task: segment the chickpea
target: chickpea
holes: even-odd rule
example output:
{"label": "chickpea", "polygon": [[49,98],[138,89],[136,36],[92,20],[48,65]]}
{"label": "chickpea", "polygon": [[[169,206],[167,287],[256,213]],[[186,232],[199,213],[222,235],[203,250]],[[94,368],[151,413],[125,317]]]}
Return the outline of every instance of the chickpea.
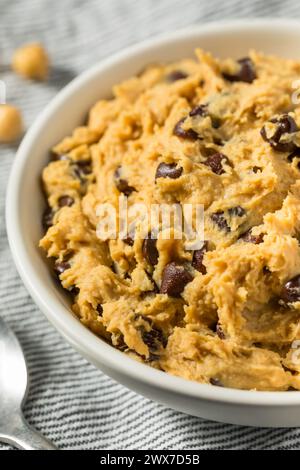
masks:
{"label": "chickpea", "polygon": [[5,104],[0,104],[0,143],[16,141],[21,135],[23,130],[23,123],[21,114],[18,108],[11,105]]}
{"label": "chickpea", "polygon": [[48,55],[46,51],[41,44],[37,43],[31,43],[33,44],[28,44],[21,47],[16,50],[13,56],[12,63],[12,67],[15,72],[20,75],[26,78],[31,79],[39,80],[43,81],[47,79],[49,70],[49,62]]}

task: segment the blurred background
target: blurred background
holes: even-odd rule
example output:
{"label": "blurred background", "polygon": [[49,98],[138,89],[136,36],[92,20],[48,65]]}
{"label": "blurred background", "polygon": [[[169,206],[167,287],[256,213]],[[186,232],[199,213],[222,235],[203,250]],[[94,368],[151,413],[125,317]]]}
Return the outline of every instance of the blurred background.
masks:
{"label": "blurred background", "polygon": [[8,92],[7,101],[17,102],[24,112],[26,121],[29,125],[36,114],[66,82],[76,75],[100,60],[125,47],[161,33],[172,31],[203,22],[239,18],[264,17],[272,16],[277,17],[286,16],[294,18],[300,17],[300,4],[295,0],[225,0],[221,2],[216,0],[64,0],[0,0],[0,63],[2,67],[9,63],[14,49],[27,42],[38,41],[44,44],[52,60],[53,67],[49,82],[44,86],[27,83],[26,88],[20,78],[2,70],[1,79],[6,81]]}
{"label": "blurred background", "polygon": [[[20,338],[27,357],[31,378],[31,389],[25,412],[29,421],[63,449],[230,449],[260,448],[269,449],[298,447],[299,430],[274,430],[245,428],[203,421],[177,413],[136,395],[102,374],[72,350],[45,319],[30,299],[16,272],[8,248],[5,230],[4,210],[5,190],[9,172],[17,147],[1,144],[0,149],[0,312],[14,329]],[[300,1],[294,0],[181,0],[0,0],[0,80],[6,81],[8,102],[21,108],[27,128],[55,94],[75,76],[95,63],[127,46],[158,34],[210,21],[240,18],[269,17],[283,17],[300,18]],[[45,82],[26,81],[11,71],[9,66],[14,50],[25,43],[40,41],[49,53],[52,65],[49,79]]]}

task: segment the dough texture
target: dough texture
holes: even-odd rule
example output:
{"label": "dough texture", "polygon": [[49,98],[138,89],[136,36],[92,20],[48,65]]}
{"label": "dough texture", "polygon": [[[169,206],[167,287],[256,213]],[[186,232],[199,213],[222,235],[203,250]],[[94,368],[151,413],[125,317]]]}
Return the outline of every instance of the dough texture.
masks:
{"label": "dough texture", "polygon": [[[300,62],[250,51],[248,57],[238,61],[217,59],[199,49],[195,57],[167,65],[151,65],[140,74],[114,87],[112,99],[98,101],[90,111],[87,124],[76,129],[52,149],[50,162],[43,171],[43,184],[48,203],[43,219],[46,232],[39,244],[51,260],[63,287],[72,293],[74,311],[84,325],[113,345],[136,359],[174,375],[211,385],[253,390],[300,390],[300,362],[295,345],[300,338],[299,326],[300,314],[300,108],[292,102],[293,82],[300,78]],[[97,236],[97,208],[100,203],[109,203],[118,209],[120,194],[126,199],[129,207],[136,203],[153,204],[204,204],[205,242],[201,249],[194,252],[185,249],[184,241],[176,238],[151,240],[131,237],[102,241]]]}

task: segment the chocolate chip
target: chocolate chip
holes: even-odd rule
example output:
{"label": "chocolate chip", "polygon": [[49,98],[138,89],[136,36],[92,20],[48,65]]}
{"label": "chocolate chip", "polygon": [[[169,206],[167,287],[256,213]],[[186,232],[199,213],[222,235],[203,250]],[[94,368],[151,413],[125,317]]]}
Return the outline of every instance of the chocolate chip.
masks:
{"label": "chocolate chip", "polygon": [[218,337],[223,340],[226,339],[225,333],[224,332],[220,324],[218,323],[217,322],[216,328],[216,332]]}
{"label": "chocolate chip", "polygon": [[77,295],[78,295],[80,291],[79,287],[75,286],[70,286],[72,287],[68,288],[68,290],[71,294],[76,296]]}
{"label": "chocolate chip", "polygon": [[71,268],[71,265],[67,262],[56,262],[54,266],[54,271],[55,271],[57,275],[59,275],[63,273],[67,270]]}
{"label": "chocolate chip", "polygon": [[142,248],[142,252],[144,257],[152,266],[156,265],[158,261],[159,253],[156,247],[157,240],[149,237],[149,238],[144,239]]}
{"label": "chocolate chip", "polygon": [[257,166],[254,166],[252,169],[252,170],[256,175],[258,172],[262,172],[262,168]]}
{"label": "chocolate chip", "polygon": [[195,269],[203,274],[206,274],[207,271],[205,266],[203,263],[204,254],[208,251],[208,243],[209,242],[205,241],[201,249],[197,250],[195,250],[193,254],[192,265]]}
{"label": "chocolate chip", "polygon": [[282,289],[280,297],[283,301],[285,303],[291,303],[295,302],[300,301],[300,275],[297,275],[286,283]]}
{"label": "chocolate chip", "polygon": [[238,60],[237,63],[239,65],[239,69],[237,73],[235,74],[226,73],[226,72],[222,74],[225,79],[231,82],[242,82],[251,83],[255,80],[256,76],[254,65],[251,59],[247,57]]}
{"label": "chocolate chip", "polygon": [[98,304],[96,309],[98,313],[98,316],[101,317],[102,317],[103,312],[103,308],[101,304]]}
{"label": "chocolate chip", "polygon": [[121,177],[121,171],[120,167],[116,169],[114,175],[115,184],[118,190],[122,193],[127,197],[129,197],[130,196],[132,192],[136,191],[136,189],[128,184],[128,181],[122,178]]}
{"label": "chocolate chip", "polygon": [[133,246],[134,244],[134,239],[129,235],[127,235],[127,237],[123,239],[122,239],[124,243],[130,246]]}
{"label": "chocolate chip", "polygon": [[223,230],[227,232],[230,232],[231,230],[227,223],[227,222],[224,216],[224,211],[217,211],[217,212],[210,215],[211,220],[219,227],[219,229]]}
{"label": "chocolate chip", "polygon": [[[291,162],[296,158],[300,158],[300,148],[297,147],[290,155],[288,155],[287,159],[290,163]],[[299,166],[299,163],[298,164]]]}
{"label": "chocolate chip", "polygon": [[193,280],[192,275],[181,265],[174,262],[169,262],[165,267],[163,271],[162,277],[162,281],[160,291],[161,294],[167,294],[172,297],[178,297],[183,291],[186,285]]}
{"label": "chocolate chip", "polygon": [[224,143],[220,138],[214,137],[213,136],[213,140],[214,144],[220,146],[224,146]]}
{"label": "chocolate chip", "polygon": [[60,208],[65,207],[71,207],[74,203],[75,202],[73,198],[71,196],[65,195],[66,196],[61,196],[58,200],[58,205]]}
{"label": "chocolate chip", "polygon": [[44,230],[48,230],[52,225],[53,227],[53,222],[54,214],[53,210],[49,207],[47,207],[44,212],[42,218],[42,225],[44,229]]}
{"label": "chocolate chip", "polygon": [[76,164],[80,170],[80,171],[83,175],[87,175],[91,173],[92,171],[91,162],[88,160],[79,160],[75,162],[77,163]]}
{"label": "chocolate chip", "polygon": [[286,134],[291,134],[298,131],[299,129],[295,121],[292,117],[287,114],[280,115],[282,116],[274,118],[269,121],[270,123],[275,124],[274,131],[273,135],[269,136],[267,134],[266,128],[264,125],[260,132],[263,139],[270,144],[273,149],[280,152],[292,152],[296,151],[297,147],[293,141],[288,141],[286,142],[282,141],[282,137]]}
{"label": "chocolate chip", "polygon": [[118,190],[122,193],[128,197],[130,196],[132,192],[136,191],[136,189],[128,184],[128,181],[124,179],[120,179],[116,185]]}
{"label": "chocolate chip", "polygon": [[214,173],[218,175],[225,173],[225,170],[223,169],[222,162],[229,164],[229,159],[224,154],[220,153],[216,153],[214,154],[209,156],[203,163],[207,166],[209,166]]}
{"label": "chocolate chip", "polygon": [[239,80],[243,82],[252,83],[256,78],[256,74],[254,65],[251,59],[247,57],[238,60],[238,63],[241,67],[239,75]]}
{"label": "chocolate chip", "polygon": [[182,125],[186,119],[185,117],[181,119],[180,119],[175,126],[173,132],[176,136],[187,139],[192,140],[197,140],[199,137],[197,133],[192,129],[188,129],[186,130],[182,128]]}
{"label": "chocolate chip", "polygon": [[[213,116],[211,116],[212,126],[215,129],[219,129],[222,124],[222,120],[220,118]],[[213,140],[216,145],[224,146],[224,142],[220,139],[222,138],[214,137],[214,139]]]}
{"label": "chocolate chip", "polygon": [[180,70],[175,70],[171,72],[166,76],[167,81],[172,82],[173,82],[180,80],[185,79],[189,76],[186,73]]}
{"label": "chocolate chip", "polygon": [[118,274],[117,265],[114,261],[111,266],[110,267],[110,268],[114,274]]}
{"label": "chocolate chip", "polygon": [[158,165],[155,176],[155,179],[160,178],[167,178],[176,179],[180,177],[182,175],[183,169],[182,167],[178,167],[176,163],[172,163],[168,164],[163,162]]}
{"label": "chocolate chip", "polygon": [[90,161],[86,160],[80,160],[72,163],[73,171],[76,177],[83,181],[85,180],[87,175],[89,175],[92,171],[91,165]]}
{"label": "chocolate chip", "polygon": [[250,229],[247,231],[238,238],[241,239],[246,242],[255,244],[259,244],[263,242],[264,234],[265,233],[261,233],[258,235],[253,235],[252,233],[252,229]]}
{"label": "chocolate chip", "polygon": [[269,121],[276,124],[278,124],[278,128],[277,131],[280,137],[285,133],[293,133],[298,131],[299,129],[293,117],[287,114],[283,114],[278,118],[274,118]]}
{"label": "chocolate chip", "polygon": [[141,332],[143,342],[146,344],[151,352],[155,352],[162,346],[160,345],[166,346],[166,340],[161,329],[153,327],[150,331],[145,331],[145,330]]}
{"label": "chocolate chip", "polygon": [[246,212],[245,209],[240,206],[236,206],[229,209],[228,208],[228,212],[231,217],[235,216],[236,217],[240,217],[244,216]]}
{"label": "chocolate chip", "polygon": [[208,105],[206,104],[202,104],[195,107],[190,111],[189,116],[193,117],[196,116],[200,116],[205,117],[209,115],[208,112]]}
{"label": "chocolate chip", "polygon": [[211,378],[210,380],[210,384],[214,386],[222,387],[224,386],[220,380],[216,378]]}

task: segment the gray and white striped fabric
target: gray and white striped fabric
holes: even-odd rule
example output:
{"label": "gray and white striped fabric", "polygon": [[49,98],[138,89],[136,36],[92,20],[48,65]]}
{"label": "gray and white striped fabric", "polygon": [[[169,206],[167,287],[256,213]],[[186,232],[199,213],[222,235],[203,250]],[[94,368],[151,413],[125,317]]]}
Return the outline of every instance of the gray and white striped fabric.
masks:
{"label": "gray and white striped fabric", "polygon": [[[181,414],[149,401],[126,389],[97,370],[73,350],[48,323],[29,297],[19,278],[11,258],[6,238],[4,214],[5,187],[16,148],[0,146],[0,315],[6,319],[18,335],[26,353],[31,379],[31,386],[25,412],[29,422],[51,439],[62,449],[288,449],[300,448],[300,430],[274,430],[246,428],[209,422]],[[97,61],[126,46],[157,34],[212,20],[241,17],[279,16],[296,18],[300,16],[300,3],[296,0],[229,0],[222,2],[215,0],[63,0],[0,0],[0,79],[6,81],[8,94],[7,100],[20,106],[23,111],[27,126],[57,92],[63,86],[73,77]],[[7,66],[13,49],[22,43],[36,40],[42,41],[50,52],[54,66],[50,80],[47,84],[34,84],[24,81],[9,71]],[[1,450],[10,448],[0,445]]]}

